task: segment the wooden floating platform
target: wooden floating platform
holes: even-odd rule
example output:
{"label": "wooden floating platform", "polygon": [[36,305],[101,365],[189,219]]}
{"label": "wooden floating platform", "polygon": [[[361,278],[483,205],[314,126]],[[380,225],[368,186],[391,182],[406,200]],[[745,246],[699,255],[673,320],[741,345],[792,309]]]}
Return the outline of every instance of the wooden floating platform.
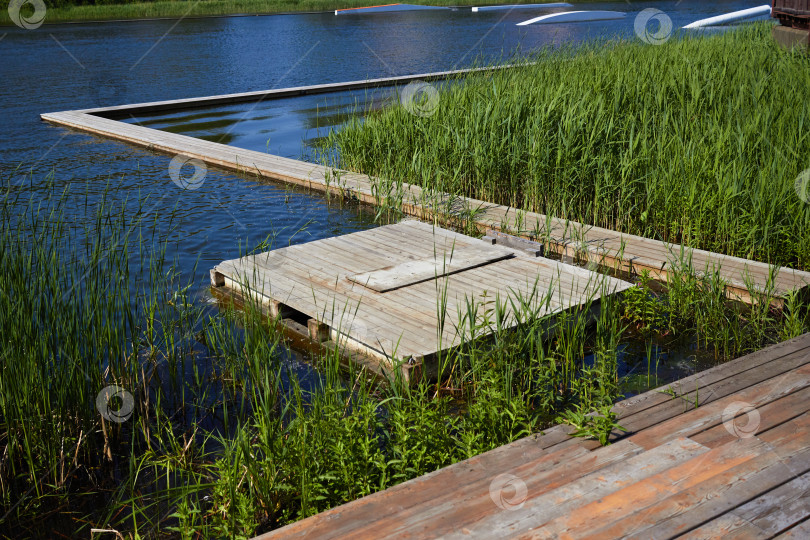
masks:
{"label": "wooden floating platform", "polygon": [[649,272],[653,278],[665,283],[675,269],[686,267],[697,273],[717,272],[726,283],[728,296],[750,303],[761,293],[768,292],[774,296],[777,304],[794,290],[806,291],[810,285],[810,273],[786,268],[777,269],[767,264],[686,247],[468,198],[428,192],[417,186],[404,183],[396,193],[382,193],[375,185],[375,179],[368,176],[255,151],[246,150],[191,137],[124,123],[112,119],[161,111],[238,102],[252,102],[299,95],[389,86],[416,80],[440,80],[468,73],[507,69],[514,66],[507,65],[494,68],[460,70],[245,93],[42,114],[42,119],[51,123],[144,147],[156,151],[199,159],[207,164],[242,174],[283,182],[372,204],[379,204],[390,198],[404,213],[443,224],[475,211],[475,224],[483,232],[490,229],[531,238],[543,243],[547,251],[568,260],[590,265],[599,265],[630,273]]}
{"label": "wooden floating platform", "polygon": [[[505,307],[504,329],[516,323],[511,304],[525,306],[535,317],[552,316],[568,309],[598,305],[599,298],[620,292],[632,286],[624,281],[538,256],[526,251],[493,244],[414,220],[407,220],[397,224],[282,248],[221,263],[211,270],[212,286],[223,286],[269,306],[270,315],[293,319],[308,328],[312,339],[323,341],[329,339],[377,360],[377,366],[363,362],[384,376],[410,383],[420,377],[437,377],[436,355],[466,341],[484,337],[494,330],[483,322],[496,303]],[[468,335],[471,316],[484,329],[477,335]]]}
{"label": "wooden floating platform", "polygon": [[627,432],[614,434],[612,445],[602,447],[592,440],[570,437],[571,427],[557,426],[507,445],[257,537],[262,540],[281,538],[605,538],[810,538],[810,333],[670,384],[665,391],[652,391],[615,404],[614,409]]}

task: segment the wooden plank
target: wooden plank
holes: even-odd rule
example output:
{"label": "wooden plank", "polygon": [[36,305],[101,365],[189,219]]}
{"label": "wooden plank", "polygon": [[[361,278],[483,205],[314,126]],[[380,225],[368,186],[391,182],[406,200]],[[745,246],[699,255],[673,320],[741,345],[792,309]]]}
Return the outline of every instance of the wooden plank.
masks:
{"label": "wooden plank", "polygon": [[767,492],[735,509],[732,513],[741,519],[751,523],[758,529],[774,535],[787,530],[796,524],[810,518],[810,473],[804,473],[772,490]]}
{"label": "wooden plank", "polygon": [[[753,460],[749,469],[742,467],[736,479],[733,474],[728,477],[718,476],[719,483],[709,485],[702,497],[698,491],[697,495],[685,491],[671,497],[671,501],[664,501],[672,506],[671,515],[662,519],[657,519],[644,529],[628,536],[639,540],[653,538],[672,538],[698,527],[726,513],[757,496],[791,480],[798,472],[810,470],[810,451],[807,447],[808,439],[801,434],[795,437],[789,449],[784,445],[777,445],[776,449],[768,452],[763,457]],[[788,457],[780,456],[790,452]]]}
{"label": "wooden plank", "polygon": [[[410,355],[421,349],[425,339],[431,339],[427,333],[420,331],[420,327],[414,323],[413,317],[409,318],[392,310],[383,311],[371,305],[375,299],[362,296],[351,297],[344,295],[337,296],[325,285],[317,286],[311,281],[294,273],[274,274],[273,283],[266,281],[266,276],[260,276],[251,280],[251,272],[238,273],[233,277],[240,283],[245,279],[250,280],[249,287],[252,292],[262,295],[269,300],[270,297],[285,303],[297,310],[328,324],[334,328],[345,328],[344,324],[352,325],[356,318],[371,332],[379,328],[399,329],[399,335],[390,339],[395,343],[400,343],[402,355]],[[227,276],[234,276],[227,264],[217,265],[217,270]],[[239,283],[232,283],[232,288],[240,289]]]}
{"label": "wooden plank", "polygon": [[[370,309],[375,309],[386,312],[385,315],[400,314],[404,321],[401,325],[394,325],[394,328],[410,328],[412,333],[417,334],[413,329],[415,324],[422,320],[424,324],[420,325],[427,333],[421,338],[430,342],[435,342],[437,334],[436,305],[436,296],[435,291],[426,290],[424,296],[426,301],[421,305],[402,302],[401,308],[397,307],[397,302],[382,301],[372,296],[365,295],[356,297],[360,312],[368,313],[368,317],[378,317]],[[287,269],[298,272],[303,276],[310,276],[309,272],[313,270],[312,264],[306,265],[296,262],[287,264]],[[458,341],[455,333],[446,330],[453,326],[448,326],[445,331],[446,345],[451,346]],[[407,294],[403,293],[403,297],[413,297],[415,292],[409,288]],[[292,276],[294,279],[304,284],[308,283],[304,279]],[[452,314],[454,307],[451,303],[448,308]],[[435,351],[435,345],[432,349],[428,346],[431,352]],[[397,297],[388,297],[390,301]],[[295,306],[295,302],[287,301]]]}
{"label": "wooden plank", "polygon": [[543,244],[520,237],[515,236],[491,229],[487,229],[486,233],[488,238],[491,238],[493,244],[501,245],[515,249],[518,249],[536,256],[542,256],[545,250],[545,246]]}
{"label": "wooden plank", "polygon": [[[622,463],[641,453],[641,449],[631,443],[620,443],[600,453],[586,452],[580,446],[548,453],[555,461],[551,467],[548,462],[535,461],[515,461],[495,472],[487,469],[482,476],[458,478],[453,484],[436,482],[419,493],[416,501],[406,501],[404,506],[390,506],[380,509],[398,517],[394,520],[363,522],[360,518],[351,520],[357,523],[349,530],[340,531],[355,537],[371,538],[412,536],[423,537],[443,537],[457,531],[459,523],[470,524],[471,520],[482,519],[509,507],[508,501],[512,495],[507,488],[501,494],[498,480],[505,477],[513,480],[525,489],[526,497],[539,497],[591,473]],[[523,503],[520,499],[512,501],[516,505]]]}
{"label": "wooden plank", "polygon": [[[502,538],[526,533],[534,528],[573,511],[620,489],[706,453],[708,449],[687,438],[676,438],[661,445],[568,483],[537,497],[529,496],[522,507],[498,511],[479,516],[470,516],[466,519],[464,528],[472,535]],[[416,534],[431,532],[433,521],[420,528],[408,527]],[[445,534],[445,538],[463,537],[464,534]]]}
{"label": "wooden plank", "polygon": [[[481,462],[474,458],[453,466],[454,476],[449,476],[442,470],[270,533],[261,538],[296,536],[372,538],[387,536],[451,535],[461,533],[511,536],[525,529],[500,529],[494,532],[484,526],[490,519],[497,519],[497,509],[488,498],[488,480],[506,471],[526,480],[530,500],[547,495],[589,472],[605,473],[606,462],[588,469],[585,464],[622,445],[635,444],[633,437],[583,455],[590,442],[566,437],[571,428],[558,426],[547,432],[541,449],[535,448],[531,437],[497,449],[498,458]],[[707,460],[697,459],[690,464],[701,477],[694,477],[676,464],[664,467],[657,473],[603,492],[581,505],[568,507],[551,519],[578,514],[588,516],[587,507],[609,498],[620,489],[640,488],[645,478],[671,478],[671,487],[662,488],[675,498],[659,507],[659,511],[689,507],[683,497],[692,496],[704,524],[698,525],[692,520],[693,531],[729,531],[740,537],[758,537],[758,529],[745,520],[724,513],[759,496],[769,485],[786,484],[784,472],[801,473],[800,460],[787,461],[783,458],[807,451],[810,422],[806,414],[786,422],[762,419],[764,432],[757,437],[775,451],[765,457],[755,456],[742,463],[733,463],[751,447],[731,448],[738,440],[718,446]],[[729,402],[737,399],[751,402],[769,415],[780,399],[789,399],[797,407],[807,387],[807,366],[748,388],[744,393],[724,398]],[[732,371],[767,371],[766,354],[779,358],[801,353],[808,345],[808,335],[780,345],[737,362]],[[709,433],[705,426],[722,426],[722,411],[728,403],[718,400],[712,404],[684,413],[690,420],[671,425],[682,428],[689,424],[696,433]],[[740,487],[732,493],[735,504],[723,506],[722,499],[700,498],[700,493],[711,493],[709,480],[714,479],[715,487],[731,483],[744,487],[747,483],[734,479],[749,478],[754,489]],[[534,475],[529,451],[554,456],[545,464],[558,464]],[[624,458],[616,462],[625,468],[636,469],[638,465]],[[751,473],[743,463],[759,464],[760,473]],[[674,429],[668,432],[672,438],[688,431]],[[623,409],[631,410],[644,404],[642,400]],[[758,444],[756,439],[744,439],[742,445]],[[570,461],[559,461],[567,452],[573,453]],[[767,463],[788,468],[779,470],[767,467]],[[657,441],[666,443],[669,439],[665,432]],[[534,527],[544,514],[530,513],[535,516]],[[648,504],[656,504],[661,498],[651,497]],[[724,380],[717,369],[712,378]],[[695,467],[712,461],[717,466]],[[804,497],[796,496],[792,499],[800,504]],[[701,487],[695,491],[695,480]]]}
{"label": "wooden plank", "polygon": [[[701,405],[697,410],[708,416],[717,410],[715,403],[729,404],[734,396],[752,396],[759,406],[801,388],[803,386],[792,386],[792,381],[788,380],[794,373],[805,373],[810,361],[810,357],[804,349],[795,353],[770,362],[767,371],[757,370],[749,370],[732,378],[727,378],[709,387],[685,393],[681,397],[666,402],[641,414],[622,420],[622,427],[626,428],[630,434],[640,432],[646,437],[656,436],[660,432],[647,429],[652,425],[656,431],[660,425],[675,429],[675,425],[668,420],[682,418],[683,413],[693,408],[695,399]],[[773,393],[766,402],[757,389],[760,384],[774,387]],[[737,401],[748,401],[742,398]],[[804,378],[795,380],[801,382]],[[796,368],[803,368],[797,372]],[[694,414],[691,418],[699,416]]]}
{"label": "wooden plank", "polygon": [[[569,265],[565,265],[553,260],[538,257],[531,261],[515,260],[510,260],[510,266],[506,267],[503,271],[508,273],[519,279],[524,279],[526,274],[533,275],[537,273],[533,264],[539,266],[541,271],[541,275],[546,275],[550,274],[558,278],[559,282],[569,286],[575,281],[575,277],[590,279],[596,278],[596,274],[590,271],[577,267]],[[390,233],[384,227],[368,231],[378,238],[384,238]],[[607,280],[611,284],[616,285],[623,284],[615,291],[630,287],[623,285],[625,282],[619,280],[613,281]],[[401,250],[407,251],[411,248],[407,244],[399,246]],[[394,237],[387,237],[393,241]],[[541,281],[541,283],[549,283],[546,281]],[[457,240],[460,245],[462,240]],[[599,279],[603,279],[601,273]],[[470,245],[468,242],[463,245]],[[429,240],[428,236],[425,240]],[[514,253],[518,253],[515,249]],[[514,267],[515,271],[511,270]]]}
{"label": "wooden plank", "polygon": [[[433,248],[417,247],[423,244],[402,244],[394,256],[380,249],[380,244],[364,238],[374,231],[377,239],[381,239],[380,229],[391,230],[390,234],[400,235],[411,231],[416,222],[407,222],[377,229],[280,249],[246,258],[261,267],[274,271],[281,267],[329,286],[330,290],[341,291],[330,286],[359,265],[377,265],[387,261],[411,260],[408,252],[420,255],[431,252]],[[534,275],[550,266],[559,269],[559,263],[541,260],[517,261],[510,260],[497,261],[498,270],[481,267],[456,275],[460,277],[449,282],[451,288],[458,292],[457,300],[462,300],[479,291],[498,286],[506,275],[511,275],[509,288],[520,284],[520,275]],[[433,339],[436,335],[436,291],[409,287],[406,294],[387,297],[396,304],[402,304],[402,316],[408,318],[419,318],[421,312]],[[563,285],[568,279],[568,274],[583,275],[592,278],[596,276],[580,269],[572,269],[561,275]],[[378,303],[382,309],[391,308],[390,304],[377,302],[373,297],[363,296],[365,302]],[[483,245],[473,239],[458,235],[469,243]],[[590,295],[588,287],[582,286],[580,294]],[[413,303],[418,297],[425,301],[423,305]],[[577,295],[569,301],[576,303],[582,302]],[[614,285],[628,287],[623,283],[615,280]],[[480,272],[486,273],[487,278],[478,278]],[[455,242],[456,234],[446,236]],[[528,288],[527,281],[524,277],[524,289]],[[524,299],[529,296],[529,291],[524,291]],[[321,260],[315,264],[313,257],[317,257]],[[449,309],[458,308],[450,302]],[[607,278],[598,276],[599,282]],[[514,267],[519,270],[515,272],[509,269]],[[364,257],[358,258],[358,252]],[[501,300],[506,301],[506,294]]]}
{"label": "wooden plank", "polygon": [[[594,283],[574,286],[574,290],[579,291],[570,299],[564,301],[562,296],[552,298],[546,313],[570,307],[571,303],[578,304],[598,292],[598,286],[603,280],[610,285],[607,292],[611,293],[629,286],[625,283],[604,278],[579,269],[572,272],[561,273],[553,278],[554,283],[546,279],[539,280],[540,289],[536,291],[536,298],[532,298],[532,283],[526,276],[542,277],[537,270],[547,269],[549,263],[554,269],[560,270],[559,263],[542,259],[527,261],[509,259],[454,275],[441,283],[441,288],[448,287],[448,310],[451,314],[459,308],[463,310],[465,299],[475,299],[488,290],[497,293],[499,284],[508,276],[509,289],[518,289],[513,292],[536,304],[544,300],[547,286],[555,284],[555,291],[562,287],[562,293],[566,293],[580,271],[590,279],[597,279]],[[402,297],[414,299],[419,296],[423,297],[426,303],[424,307],[432,313],[436,312],[437,292],[431,283],[425,286],[415,285],[402,290]],[[356,237],[351,244],[346,243],[346,250],[365,241],[370,249],[375,249],[375,243]],[[501,288],[501,302],[506,302],[508,297],[514,296],[511,291],[507,296]],[[406,243],[400,247],[403,253],[410,249]],[[397,298],[397,290],[384,294]],[[454,307],[453,300],[462,301]],[[515,272],[512,268],[524,270]],[[495,296],[490,293],[490,301]]]}
{"label": "wooden plank", "polygon": [[[266,279],[271,280],[282,267],[286,277],[307,283],[313,286],[318,284],[327,288],[331,294],[353,299],[362,305],[361,311],[371,318],[379,318],[381,322],[394,315],[399,317],[399,323],[391,322],[394,328],[419,328],[425,332],[415,331],[416,335],[422,334],[421,339],[435,340],[437,325],[435,298],[431,298],[431,303],[420,306],[401,302],[395,297],[380,299],[376,293],[347,281],[354,289],[340,287],[341,279],[345,279],[352,271],[351,264],[358,264],[357,252],[352,256],[337,252],[333,253],[323,253],[312,244],[301,248],[301,253],[291,248],[282,248],[285,252],[276,255],[276,259],[283,256],[283,263],[277,260],[272,263],[268,263],[266,258],[261,255],[254,256],[253,260],[265,270],[270,271],[268,264],[272,264],[274,272],[267,274]],[[448,334],[447,338],[452,341],[455,336]],[[340,262],[345,257],[349,261],[345,263]]]}
{"label": "wooden plank", "polygon": [[210,96],[121,105],[84,109],[77,112],[110,117],[136,115],[189,108],[209,107],[217,105],[245,102],[258,102],[289,97],[393,86],[414,81],[437,81],[465,74],[483,73],[511,69],[519,66],[514,64],[507,65],[460,69],[409,75],[312,85]]}
{"label": "wooden plank", "polygon": [[[420,319],[420,312],[424,314],[421,318],[429,319],[428,326],[433,337],[436,337],[436,297],[436,290],[425,290],[423,294],[413,287],[409,287],[407,292],[400,297],[393,291],[389,293],[385,303],[380,303],[374,297],[362,296],[366,304],[379,305],[382,310],[391,309],[393,305],[402,305],[402,313],[404,317]],[[356,257],[338,252],[325,255],[322,264],[316,265],[309,258],[304,264],[297,260],[288,264],[285,258],[285,263],[288,267],[306,275],[313,270],[326,269],[330,272],[334,272],[336,268],[349,267],[352,263],[356,263]],[[476,292],[468,288],[461,288],[458,293],[474,294]],[[421,296],[425,301],[421,306],[413,303],[416,298]],[[307,255],[311,256],[314,251],[314,245],[307,245]],[[351,244],[347,244],[343,252],[348,252],[348,248],[357,244],[357,238]],[[328,274],[324,274],[324,279],[329,279]],[[452,303],[448,307],[453,310]],[[341,259],[348,261],[344,264]],[[498,283],[497,279],[491,283]],[[255,256],[260,260],[261,256]]]}
{"label": "wooden plank", "polygon": [[[438,322],[436,318],[436,292],[425,290],[422,305],[416,304],[410,290],[399,299],[402,307],[367,296],[353,296],[350,292],[336,288],[333,276],[335,269],[334,253],[328,256],[331,262],[323,261],[323,272],[320,278],[314,279],[320,269],[306,257],[316,250],[318,242],[280,249],[246,258],[242,263],[242,275],[252,276],[256,267],[266,266],[272,256],[275,271],[281,266],[293,273],[278,279],[268,275],[260,279],[253,278],[255,288],[266,289],[264,283],[268,284],[267,288],[278,287],[280,283],[288,283],[287,289],[294,290],[297,284],[304,289],[283,300],[292,307],[321,322],[335,324],[322,314],[330,305],[322,290],[317,296],[320,300],[313,304],[308,297],[311,289],[319,284],[331,294],[347,295],[357,301],[350,302],[341,296],[334,298],[341,304],[336,311],[358,313],[349,318],[357,321],[369,332],[363,332],[358,344],[371,348],[363,351],[371,354],[380,353],[384,359],[393,356],[396,346],[396,355],[404,358],[426,356],[461,342],[452,322],[443,328],[444,340],[438,345]],[[402,322],[388,326],[382,325],[374,309],[384,313],[383,319],[390,314],[402,316]],[[495,275],[485,281],[487,287],[497,284],[502,275]],[[343,334],[349,339],[356,338],[353,321],[349,321],[351,329]],[[463,304],[451,304],[448,310],[463,308]],[[294,257],[285,254],[297,250],[302,251]],[[575,296],[569,300],[575,304],[582,300]],[[388,328],[396,329],[396,334],[389,333]],[[501,261],[493,264],[503,264],[509,261]],[[344,300],[348,307],[342,310]],[[364,233],[352,233],[356,237]],[[469,294],[469,287],[464,293]]]}
{"label": "wooden plank", "polygon": [[482,247],[463,247],[448,253],[439,254],[432,258],[406,262],[372,271],[355,274],[347,278],[352,281],[379,292],[385,292],[460,272],[488,264],[497,261],[514,257],[512,252],[505,250],[499,250]]}
{"label": "wooden plank", "polygon": [[[716,269],[729,284],[740,291],[746,291],[744,276],[746,270],[751,273],[758,288],[763,290],[770,266],[762,263],[685,247],[569,221],[556,219],[526,211],[521,217],[525,227],[515,234],[525,235],[535,229],[543,230],[548,226],[552,227],[544,241],[549,243],[554,251],[569,256],[577,256],[582,247],[587,247],[607,264],[613,261],[619,262],[621,267],[628,265],[637,269],[647,269],[666,281],[666,270],[679,265],[683,261],[691,261],[694,269],[700,271]],[[793,289],[806,287],[810,281],[810,273],[783,268],[777,277],[775,285],[777,295],[782,295]],[[487,206],[486,215],[478,223],[499,230],[505,229],[504,223],[514,219],[516,211],[495,206]],[[479,203],[486,204],[472,199],[467,199],[468,204],[474,206]]]}
{"label": "wooden plank", "polygon": [[646,448],[650,448],[671,437],[678,436],[687,437],[711,427],[721,424],[724,409],[735,402],[745,402],[754,407],[760,407],[781,397],[810,386],[810,365],[805,364],[785,375],[766,380],[742,391],[722,398],[707,405],[693,410],[686,414],[671,418],[631,436],[630,439]]}
{"label": "wooden plank", "polygon": [[733,428],[729,430],[725,423],[734,420],[742,427],[746,427],[749,422],[756,422],[749,434],[753,435],[767,431],[801,416],[806,413],[810,402],[810,386],[787,395],[757,408],[755,416],[751,419],[745,409],[733,419],[724,414],[723,423],[691,436],[692,439],[707,447],[714,448],[737,439]]}
{"label": "wooden plank", "polygon": [[810,424],[810,417],[806,416],[792,426],[780,426],[759,437],[737,438],[708,452],[702,456],[617,492],[578,510],[574,516],[564,516],[552,523],[544,525],[543,533],[564,535],[565,530],[575,531],[579,538],[628,537],[639,538],[670,538],[723,514],[736,506],[778,486],[810,468],[809,433],[805,430]]}
{"label": "wooden plank", "polygon": [[623,538],[643,530],[648,532],[651,538],[656,536],[659,530],[655,524],[677,512],[688,512],[691,506],[716,492],[718,485],[728,485],[734,482],[744,482],[758,470],[779,460],[776,454],[765,452],[767,445],[762,441],[753,438],[740,440],[712,450],[608,494],[570,513],[561,515],[546,523],[538,523],[532,533],[539,537],[571,538],[574,534],[579,538]]}
{"label": "wooden plank", "polygon": [[[810,333],[767,347],[758,351],[681,379],[665,386],[667,391],[673,393],[674,397],[668,393],[663,392],[663,388],[655,389],[618,402],[612,409],[620,420],[635,415],[641,415],[653,407],[687,396],[681,401],[692,401],[691,393],[695,391],[717,395],[711,388],[714,384],[750,370],[755,370],[763,374],[763,380],[772,374],[767,366],[772,362],[793,353],[808,354],[810,347]],[[644,428],[643,424],[639,423],[640,430]]]}
{"label": "wooden plank", "polygon": [[679,536],[680,539],[701,540],[719,538],[741,540],[763,540],[772,538],[772,536],[758,529],[750,523],[733,514],[729,513],[720,516],[698,527]]}
{"label": "wooden plank", "polygon": [[782,540],[807,540],[810,536],[810,520],[805,520],[789,530],[779,535],[775,538]]}

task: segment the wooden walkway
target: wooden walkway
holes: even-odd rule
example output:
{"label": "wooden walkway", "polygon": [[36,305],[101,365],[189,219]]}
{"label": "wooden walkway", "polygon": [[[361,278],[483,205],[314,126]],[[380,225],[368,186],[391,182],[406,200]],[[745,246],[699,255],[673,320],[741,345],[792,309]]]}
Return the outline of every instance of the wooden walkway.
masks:
{"label": "wooden walkway", "polygon": [[[526,313],[538,317],[556,314],[571,308],[596,305],[599,298],[625,290],[632,285],[607,276],[537,256],[537,253],[502,247],[411,219],[397,224],[296,245],[221,263],[211,270],[213,286],[225,286],[270,306],[270,314],[305,323],[313,340],[330,339],[381,361],[377,372],[394,378],[397,369],[405,381],[413,382],[415,373],[432,378],[436,376],[435,355],[472,338],[476,339],[491,333],[495,323],[483,324],[496,303],[505,307],[505,329],[516,323],[511,303],[525,306]],[[478,335],[469,336],[469,312],[482,328]]]}
{"label": "wooden walkway", "polygon": [[478,456],[333,509],[258,537],[262,540],[281,538],[631,538],[810,538],[810,333],[796,338],[679,381],[660,391],[652,391],[618,403],[614,408],[627,433],[613,438],[613,444],[602,448],[593,441],[569,437],[570,427],[560,425]]}
{"label": "wooden walkway", "polygon": [[[686,266],[697,272],[718,272],[726,282],[729,295],[751,303],[748,284],[757,292],[770,290],[779,303],[791,290],[806,289],[810,283],[810,273],[788,269],[775,270],[767,264],[713,253],[498,205],[478,200],[441,194],[428,194],[417,186],[404,183],[400,193],[390,195],[402,201],[402,212],[424,219],[443,222],[476,209],[476,224],[482,232],[491,229],[534,238],[543,243],[550,252],[579,262],[603,265],[614,269],[635,273],[646,270],[657,280],[666,281],[673,269]],[[210,165],[248,175],[283,182],[379,205],[387,195],[374,188],[374,179],[367,176],[254,151],[240,149],[191,137],[118,122],[112,118],[180,108],[207,106],[242,101],[258,101],[288,96],[399,84],[417,79],[432,80],[452,77],[477,69],[417,75],[218,96],[42,114],[42,119],[55,124],[149,148],[156,151],[199,159]],[[775,273],[771,288],[768,276]]]}

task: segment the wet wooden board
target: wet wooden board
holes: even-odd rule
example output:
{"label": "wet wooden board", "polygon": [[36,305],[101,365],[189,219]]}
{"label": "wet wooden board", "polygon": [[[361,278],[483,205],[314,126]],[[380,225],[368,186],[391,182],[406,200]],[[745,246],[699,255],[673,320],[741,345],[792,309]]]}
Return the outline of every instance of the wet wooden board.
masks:
{"label": "wet wooden board", "polygon": [[631,285],[620,280],[547,259],[528,257],[516,250],[489,245],[479,240],[413,220],[407,220],[397,224],[283,248],[220,263],[212,271],[215,285],[228,287],[270,306],[270,312],[276,314],[296,314],[324,326],[320,331],[335,340],[343,338],[348,348],[379,358],[382,370],[392,373],[404,365],[411,366],[428,361],[438,353],[456,346],[468,339],[483,337],[493,330],[487,327],[478,336],[468,336],[458,329],[470,327],[465,318],[471,314],[482,320],[495,302],[505,306],[505,328],[517,323],[510,305],[524,303],[537,311],[538,316],[550,316],[572,308],[592,304],[601,298],[627,289]]}
{"label": "wet wooden board", "polygon": [[[260,536],[262,540],[281,538],[375,538],[426,537],[461,538],[712,538],[726,535],[737,538],[805,538],[810,510],[810,333],[715,368],[703,377],[693,376],[672,388],[702,384],[701,391],[710,394],[716,390],[720,397],[661,421],[654,412],[681,398],[655,391],[618,403],[614,408],[620,416],[646,416],[648,422],[606,448],[571,436],[570,426],[556,426],[548,430]],[[739,403],[752,404],[759,416],[757,428],[740,436],[729,420],[749,413],[738,411]],[[728,382],[743,374],[743,382],[730,392]],[[785,371],[785,358],[802,358]],[[771,369],[772,362],[782,362],[782,368]]]}
{"label": "wet wooden board", "polygon": [[[752,297],[767,292],[775,297],[777,305],[790,292],[810,288],[810,272],[775,268],[767,264],[690,248],[473,199],[442,194],[427,195],[419,186],[405,184],[401,186],[402,211],[422,219],[444,220],[475,208],[475,224],[482,232],[491,229],[525,237],[531,236],[543,244],[545,248],[569,261],[577,260],[592,266],[600,265],[632,272],[648,271],[653,278],[664,281],[674,272],[683,270],[699,274],[716,272],[725,282],[729,296],[745,302],[755,301]],[[429,74],[227,95],[42,114],[42,119],[51,123],[107,137],[161,152],[186,156],[227,170],[296,185],[377,205],[382,195],[374,188],[375,180],[365,175],[224,145],[187,136],[120,122],[104,117],[127,116],[157,111],[243,101],[258,101],[294,95],[398,84],[416,79],[433,80],[450,77],[460,72],[441,72]]]}

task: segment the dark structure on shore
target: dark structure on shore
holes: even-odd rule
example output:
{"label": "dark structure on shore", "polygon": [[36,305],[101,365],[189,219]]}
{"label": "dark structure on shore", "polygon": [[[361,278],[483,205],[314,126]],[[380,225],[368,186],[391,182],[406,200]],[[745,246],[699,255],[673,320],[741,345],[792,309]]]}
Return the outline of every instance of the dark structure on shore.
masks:
{"label": "dark structure on shore", "polygon": [[772,7],[772,16],[781,23],[773,28],[773,35],[777,42],[784,47],[791,48],[799,46],[808,47],[810,39],[810,0],[773,0]]}

